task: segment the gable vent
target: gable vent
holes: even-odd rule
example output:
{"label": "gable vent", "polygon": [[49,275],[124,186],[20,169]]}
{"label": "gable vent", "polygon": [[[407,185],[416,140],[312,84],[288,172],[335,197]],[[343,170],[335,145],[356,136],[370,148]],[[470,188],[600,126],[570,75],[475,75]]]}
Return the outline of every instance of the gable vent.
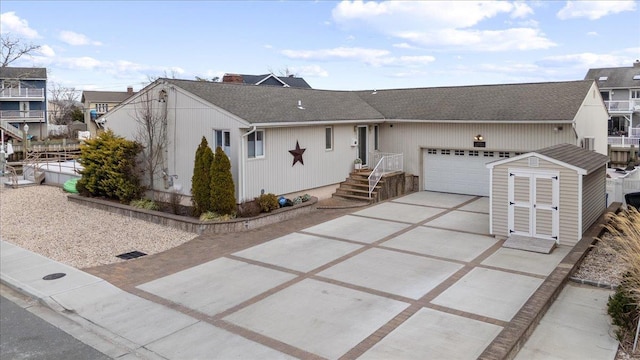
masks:
{"label": "gable vent", "polygon": [[594,151],[595,149],[595,137],[586,137],[585,135],[583,142],[583,148],[587,150]]}
{"label": "gable vent", "polygon": [[528,159],[528,163],[529,167],[538,167],[539,165],[539,159],[536,157],[529,157]]}

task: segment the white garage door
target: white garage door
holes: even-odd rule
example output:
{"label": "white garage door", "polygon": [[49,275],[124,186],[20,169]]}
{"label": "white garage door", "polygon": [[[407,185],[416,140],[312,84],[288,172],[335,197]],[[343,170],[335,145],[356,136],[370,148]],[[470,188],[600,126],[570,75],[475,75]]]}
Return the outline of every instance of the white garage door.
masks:
{"label": "white garage door", "polygon": [[498,152],[487,152],[480,150],[457,150],[425,149],[423,154],[424,168],[424,189],[430,191],[486,196],[489,196],[490,187],[489,176],[489,169],[485,168],[486,163],[493,161],[498,160]]}

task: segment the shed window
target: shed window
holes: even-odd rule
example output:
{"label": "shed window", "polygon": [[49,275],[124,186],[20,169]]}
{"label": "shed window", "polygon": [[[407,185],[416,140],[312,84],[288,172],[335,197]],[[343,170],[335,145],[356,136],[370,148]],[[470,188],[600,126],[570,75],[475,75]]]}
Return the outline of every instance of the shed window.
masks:
{"label": "shed window", "polygon": [[333,148],[333,134],[332,127],[330,126],[325,128],[325,150],[332,150]]}
{"label": "shed window", "polygon": [[248,148],[248,158],[257,158],[264,157],[264,130],[257,130],[247,136]]}

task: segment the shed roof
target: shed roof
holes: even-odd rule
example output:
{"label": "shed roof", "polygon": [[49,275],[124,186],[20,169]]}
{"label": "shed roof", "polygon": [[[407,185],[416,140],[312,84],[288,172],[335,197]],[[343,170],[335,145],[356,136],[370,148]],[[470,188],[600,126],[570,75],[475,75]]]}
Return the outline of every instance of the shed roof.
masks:
{"label": "shed roof", "polygon": [[640,66],[635,65],[630,67],[603,68],[589,69],[585,77],[585,80],[596,80],[600,89],[615,88],[636,88],[640,87]]}
{"label": "shed roof", "polygon": [[47,79],[47,73],[46,68],[28,67],[0,67],[0,79]]}
{"label": "shed roof", "polygon": [[123,92],[109,91],[83,91],[82,96],[82,102],[87,102],[96,103],[100,102],[111,103],[119,103],[136,93]]}
{"label": "shed roof", "polygon": [[[403,89],[369,91],[343,91],[272,87],[172,79],[161,79],[198,96],[211,103],[252,123],[265,123],[355,120],[477,121],[528,122],[552,122],[573,120],[593,84],[593,80],[541,83]],[[298,103],[304,108],[299,110]]]}
{"label": "shed roof", "polygon": [[537,156],[550,161],[556,163],[573,168],[577,171],[584,175],[588,174],[600,168],[609,162],[608,156],[592,151],[580,147],[575,145],[565,143],[555,145],[535,151],[527,153],[511,158],[498,160],[487,164],[488,169],[495,166],[515,161],[532,156]]}

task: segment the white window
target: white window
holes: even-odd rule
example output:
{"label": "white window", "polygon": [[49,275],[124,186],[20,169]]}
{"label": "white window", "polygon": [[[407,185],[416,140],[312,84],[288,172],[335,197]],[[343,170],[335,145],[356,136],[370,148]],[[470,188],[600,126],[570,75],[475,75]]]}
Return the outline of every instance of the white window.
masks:
{"label": "white window", "polygon": [[333,128],[330,126],[329,126],[325,128],[325,150],[332,150],[333,148]]}
{"label": "white window", "polygon": [[633,99],[640,99],[640,89],[634,89],[630,90],[630,98]]}
{"label": "white window", "polygon": [[257,130],[247,136],[248,144],[248,158],[257,158],[264,157],[264,130]]}
{"label": "white window", "polygon": [[214,152],[217,147],[221,147],[227,156],[230,156],[230,131],[226,130],[214,130]]}

